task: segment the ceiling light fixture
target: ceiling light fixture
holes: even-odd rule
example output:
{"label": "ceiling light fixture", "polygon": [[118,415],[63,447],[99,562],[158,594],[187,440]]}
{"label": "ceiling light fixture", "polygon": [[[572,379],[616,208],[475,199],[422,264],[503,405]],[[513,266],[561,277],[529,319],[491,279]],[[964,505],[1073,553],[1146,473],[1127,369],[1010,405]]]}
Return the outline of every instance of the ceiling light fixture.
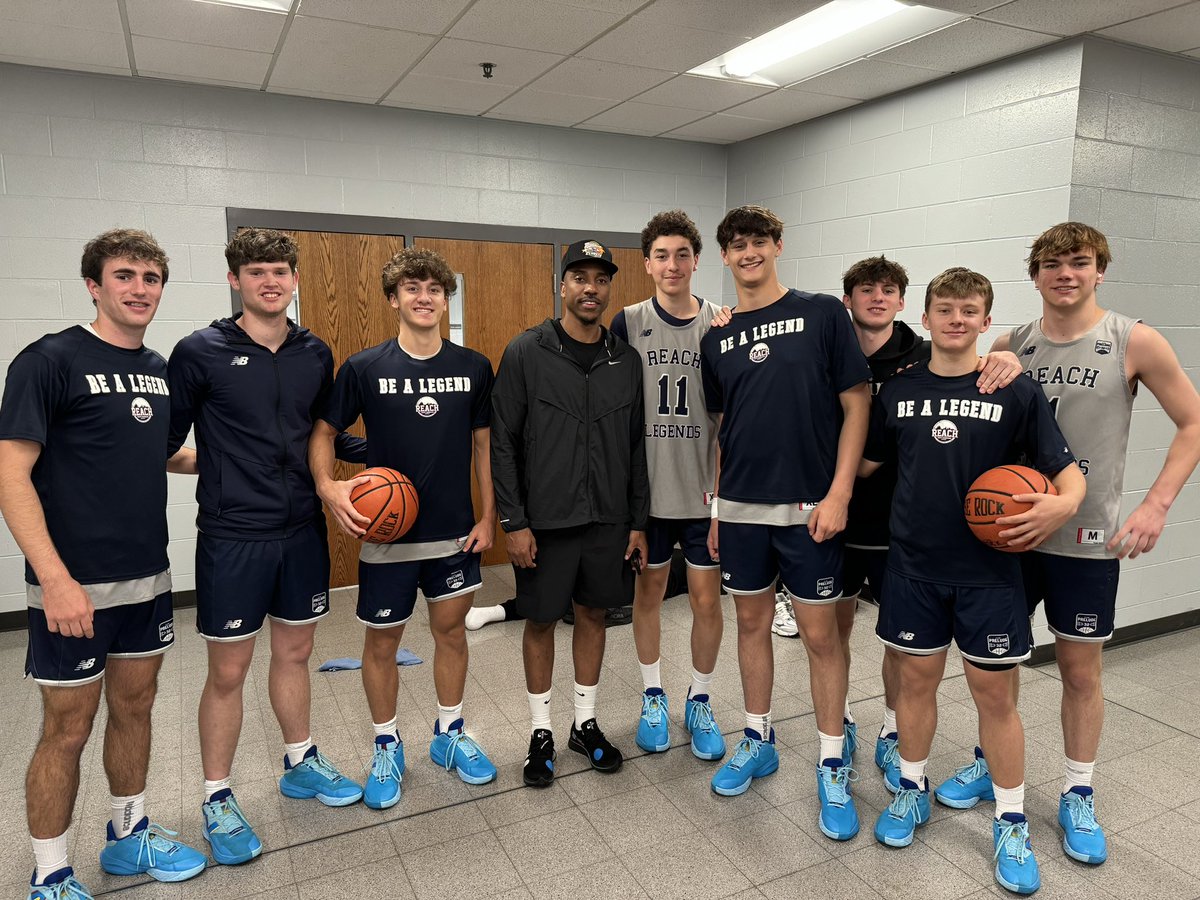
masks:
{"label": "ceiling light fixture", "polygon": [[198,2],[229,7],[284,14],[289,12],[295,0],[194,0]]}
{"label": "ceiling light fixture", "polygon": [[833,0],[806,14],[723,54],[692,70],[689,74],[746,81],[774,86],[792,85],[847,63],[938,30],[968,18],[960,14],[895,0]]}

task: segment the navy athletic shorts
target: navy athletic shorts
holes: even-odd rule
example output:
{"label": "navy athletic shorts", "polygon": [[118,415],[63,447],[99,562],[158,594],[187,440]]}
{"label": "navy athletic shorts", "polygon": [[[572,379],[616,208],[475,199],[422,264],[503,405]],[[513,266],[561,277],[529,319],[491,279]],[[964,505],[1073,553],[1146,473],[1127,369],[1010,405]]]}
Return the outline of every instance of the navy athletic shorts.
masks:
{"label": "navy athletic shorts", "polygon": [[782,526],[721,522],[719,526],[719,547],[723,586],[728,593],[735,595],[751,595],[773,590],[777,576],[781,580],[785,591],[796,601],[809,604],[825,604],[842,599],[843,542],[840,535],[819,543],[813,540],[806,525]]}
{"label": "navy athletic shorts", "polygon": [[690,568],[707,569],[716,569],[720,564],[708,554],[707,541],[711,521],[709,517],[689,519],[668,519],[652,517],[649,521],[646,533],[648,552],[647,568],[659,568],[670,564],[674,546],[678,543]]}
{"label": "navy athletic shorts", "polygon": [[368,627],[385,628],[404,624],[410,619],[415,608],[418,587],[428,603],[449,599],[476,591],[482,584],[479,553],[460,551],[448,556],[430,559],[383,563],[359,563],[360,584],[356,616]]}
{"label": "navy athletic shorts", "polygon": [[869,583],[874,602],[878,605],[884,579],[884,572],[886,568],[887,549],[870,549],[846,546],[844,556],[842,589],[844,598],[856,598],[865,582]]}
{"label": "navy athletic shorts", "polygon": [[1034,551],[1021,554],[1021,564],[1028,611],[1032,616],[1039,602],[1044,600],[1047,619],[1051,631],[1058,637],[1070,640],[1103,642],[1111,638],[1114,630],[1116,601],[1120,568],[1119,559],[1075,558]]}

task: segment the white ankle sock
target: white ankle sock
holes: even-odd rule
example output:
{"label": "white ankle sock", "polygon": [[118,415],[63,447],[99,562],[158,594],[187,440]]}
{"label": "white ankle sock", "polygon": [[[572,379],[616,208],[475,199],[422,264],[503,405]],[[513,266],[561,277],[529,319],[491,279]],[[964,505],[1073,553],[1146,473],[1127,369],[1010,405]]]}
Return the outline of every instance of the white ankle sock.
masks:
{"label": "white ankle sock", "polygon": [[845,702],[844,715],[844,721],[853,724],[857,723],[851,710],[848,698]]}
{"label": "white ankle sock", "polygon": [[144,816],[145,797],[144,792],[134,795],[121,797],[110,795],[110,804],[112,812],[111,818],[112,828],[118,840],[129,835]]}
{"label": "white ankle sock", "polygon": [[995,805],[994,816],[997,820],[1006,813],[1014,813],[1023,814],[1023,805],[1025,789],[1024,783],[1012,788],[1003,788],[993,782],[993,790],[995,797]]}
{"label": "white ankle sock", "polygon": [[538,729],[552,730],[550,713],[551,689],[539,694],[527,693],[531,716],[531,734]]}
{"label": "white ankle sock", "polygon": [[223,779],[217,780],[211,780],[205,779],[203,784],[205,803],[210,802],[214,794],[222,790],[231,789],[231,778],[228,776]]}
{"label": "white ankle sock", "polygon": [[825,734],[818,730],[818,734],[820,747],[819,754],[819,764],[823,764],[824,760],[834,758],[841,759],[843,750],[844,734],[832,735]]}
{"label": "white ankle sock", "polygon": [[31,842],[36,864],[35,883],[39,884],[43,883],[46,877],[67,866],[68,862],[69,830],[58,837],[47,839],[41,839],[31,838]]}
{"label": "white ankle sock", "polygon": [[894,709],[889,708],[885,706],[883,720],[879,737],[885,737],[889,734],[898,732],[896,720],[896,713]]}
{"label": "white ankle sock", "polygon": [[587,721],[595,717],[595,710],[598,685],[584,686],[575,681],[574,686],[575,727],[580,727]]}
{"label": "white ankle sock", "polygon": [[467,630],[472,631],[477,630],[489,624],[501,622],[505,620],[505,613],[502,605],[482,607],[474,607],[468,610],[465,619],[465,626]]}
{"label": "white ankle sock", "polygon": [[305,755],[313,745],[310,737],[303,741],[293,744],[285,744],[285,751],[290,766],[296,766],[303,760]]}
{"label": "white ankle sock", "polygon": [[454,707],[445,707],[439,704],[438,707],[438,714],[439,730],[443,733],[447,732],[456,721],[462,717],[462,708],[463,704],[461,702]]}
{"label": "white ankle sock", "polygon": [[700,695],[706,695],[711,697],[711,684],[714,676],[714,672],[703,673],[693,667],[692,681],[688,696],[690,698]]}
{"label": "white ankle sock", "polygon": [[1062,793],[1067,793],[1074,787],[1091,787],[1094,772],[1095,762],[1086,763],[1073,760],[1065,757],[1065,779]]}
{"label": "white ankle sock", "polygon": [[928,757],[919,761],[908,761],[899,756],[900,766],[900,776],[916,784],[919,789],[926,789],[926,784],[925,771],[928,761]]}
{"label": "white ankle sock", "polygon": [[399,741],[397,721],[395,717],[384,723],[372,723],[376,737],[385,736],[395,737]]}
{"label": "white ankle sock", "polygon": [[771,729],[771,711],[769,710],[764,713],[752,713],[747,710],[745,713],[745,727],[758,733],[763,741],[769,741]]}
{"label": "white ankle sock", "polygon": [[662,689],[660,669],[660,659],[656,659],[653,663],[645,664],[639,662],[644,686],[644,690],[655,688]]}

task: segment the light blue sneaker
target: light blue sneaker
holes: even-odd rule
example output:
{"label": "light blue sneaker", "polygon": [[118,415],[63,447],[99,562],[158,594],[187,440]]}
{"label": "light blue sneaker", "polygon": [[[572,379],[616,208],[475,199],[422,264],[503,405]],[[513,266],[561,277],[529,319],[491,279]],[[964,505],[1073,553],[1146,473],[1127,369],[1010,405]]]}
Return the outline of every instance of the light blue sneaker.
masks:
{"label": "light blue sneaker", "polygon": [[214,860],[223,865],[235,865],[247,862],[261,854],[263,850],[262,843],[251,827],[230,789],[224,789],[215,793],[209,801],[201,804],[205,825],[204,835],[210,845]]}
{"label": "light blue sneaker", "polygon": [[433,739],[430,745],[430,757],[433,762],[449,771],[455,770],[463,782],[475,785],[488,783],[497,777],[497,770],[480,746],[464,732],[464,719],[458,718],[445,733],[440,731],[440,723],[435,722]]}
{"label": "light blue sneaker", "polygon": [[854,754],[858,746],[857,735],[857,724],[844,718],[844,733],[842,753],[842,766],[852,766]]}
{"label": "light blue sneaker", "polygon": [[285,774],[279,779],[280,792],[293,799],[317,799],[326,806],[337,807],[353,804],[363,797],[363,789],[358,784],[342,775],[330,761],[320,754],[314,744],[307,752],[301,762],[292,767],[285,754],[284,760]]}
{"label": "light blue sneaker", "polygon": [[685,727],[691,735],[691,750],[694,756],[703,760],[715,760],[723,758],[726,752],[726,744],[725,739],[715,722],[709,696],[705,694],[699,694],[687,699],[685,706]]}
{"label": "light blue sneaker", "polygon": [[1083,863],[1099,865],[1107,859],[1106,836],[1095,815],[1093,791],[1091,787],[1077,786],[1060,796],[1058,822],[1063,831],[1063,849],[1068,856]]}
{"label": "light blue sneaker", "polygon": [[976,746],[974,761],[970,764],[959,768],[953,776],[940,784],[934,792],[938,802],[949,807],[961,809],[972,808],[982,800],[995,801],[992,780],[982,750]]}
{"label": "light blue sneaker", "polygon": [[745,792],[754,778],[766,776],[778,770],[779,760],[775,745],[775,734],[772,728],[768,739],[764,741],[758,732],[747,728],[731,759],[714,774],[711,784],[713,792],[723,796],[736,796]]}
{"label": "light blue sneaker", "polygon": [[890,805],[880,814],[874,829],[875,837],[879,842],[891,847],[906,847],[912,843],[916,827],[928,822],[931,812],[928,788],[920,790],[914,782],[902,778],[899,782],[899,788]]}
{"label": "light blue sneaker", "polygon": [[1023,814],[1006,812],[1000,819],[993,819],[993,834],[995,845],[995,877],[998,883],[1009,891],[1020,894],[1033,894],[1040,886],[1040,872],[1030,843],[1028,822]]}
{"label": "light blue sneaker", "polygon": [[400,798],[402,777],[405,769],[403,743],[395,735],[377,735],[375,740],[369,775],[364,786],[363,796],[365,805],[373,809],[387,809],[395,805]]}
{"label": "light blue sneaker", "polygon": [[[65,867],[51,874],[42,885],[35,885],[31,878],[31,891],[26,900],[94,900],[93,896],[85,886],[74,878],[73,868]],[[33,877],[36,878],[36,869]]]}
{"label": "light blue sneaker", "polygon": [[668,699],[662,688],[647,688],[642,695],[642,710],[638,723],[635,741],[640,748],[649,753],[665,752],[670,746],[668,714]]}
{"label": "light blue sneaker", "polygon": [[834,840],[843,841],[853,838],[860,830],[859,820],[853,798],[850,794],[850,783],[858,778],[852,767],[840,764],[841,759],[834,758],[826,760],[816,768],[819,801],[820,805],[819,827],[823,834]]}
{"label": "light blue sneaker", "polygon": [[899,790],[899,780],[900,776],[899,761],[898,734],[895,732],[891,732],[886,735],[877,738],[874,757],[876,766],[882,771],[885,789],[894,794]]}
{"label": "light blue sneaker", "polygon": [[107,825],[107,842],[99,857],[101,868],[109,874],[126,876],[146,874],[161,882],[177,882],[189,879],[199,874],[207,865],[208,860],[203,854],[172,838],[178,833],[151,822],[144,816],[130,834],[121,839],[117,838],[111,822]]}

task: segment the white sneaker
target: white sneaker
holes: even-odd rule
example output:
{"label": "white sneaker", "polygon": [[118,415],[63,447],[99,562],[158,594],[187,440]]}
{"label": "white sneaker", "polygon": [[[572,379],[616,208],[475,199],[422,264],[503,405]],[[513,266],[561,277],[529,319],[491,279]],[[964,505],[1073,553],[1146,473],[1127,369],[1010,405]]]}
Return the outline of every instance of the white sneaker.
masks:
{"label": "white sneaker", "polygon": [[776,593],[775,614],[771,630],[774,634],[788,638],[798,638],[798,629],[791,600],[782,593]]}

